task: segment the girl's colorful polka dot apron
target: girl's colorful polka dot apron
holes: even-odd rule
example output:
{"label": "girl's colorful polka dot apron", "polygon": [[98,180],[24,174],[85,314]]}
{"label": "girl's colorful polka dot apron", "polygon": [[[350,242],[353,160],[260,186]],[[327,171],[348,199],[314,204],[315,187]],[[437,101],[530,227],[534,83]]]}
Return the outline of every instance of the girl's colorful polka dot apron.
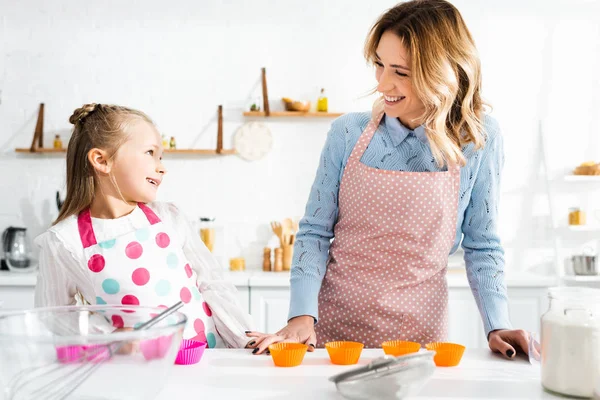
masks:
{"label": "girl's colorful polka dot apron", "polygon": [[[166,308],[180,301],[184,301],[184,306],[181,310],[188,318],[183,338],[207,342],[210,348],[225,347],[222,339],[215,328],[210,308],[204,301],[197,287],[197,277],[195,272],[190,266],[174,234],[147,205],[139,203],[139,207],[147,217],[148,226],[118,237],[98,243],[94,233],[89,209],[81,212],[78,218],[78,228],[86,256],[88,269],[95,289],[97,304],[109,304],[140,305]],[[112,316],[112,324],[117,328],[130,326],[121,316]]]}
{"label": "girl's colorful polka dot apron", "polygon": [[455,238],[460,178],[460,166],[450,166],[447,172],[410,172],[382,170],[370,167],[360,162],[382,118],[381,113],[375,120],[371,120],[351,153],[342,178],[339,195],[339,216],[335,228],[335,238],[331,246],[327,269],[319,295],[319,320],[315,327],[319,348],[329,341],[344,340],[363,342],[367,348],[380,347],[383,341],[398,339],[425,343],[445,340],[447,333],[447,304],[448,300],[446,274],[448,255]]}

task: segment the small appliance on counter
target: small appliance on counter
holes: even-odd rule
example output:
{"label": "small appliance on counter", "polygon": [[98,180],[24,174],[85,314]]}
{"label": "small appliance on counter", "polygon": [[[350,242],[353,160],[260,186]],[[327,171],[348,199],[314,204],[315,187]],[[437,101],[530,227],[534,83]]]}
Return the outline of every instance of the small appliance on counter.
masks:
{"label": "small appliance on counter", "polygon": [[20,227],[9,227],[2,233],[2,243],[3,255],[2,264],[6,266],[6,268],[12,272],[31,272],[37,268],[37,260],[33,259],[32,245],[26,233],[26,228]]}

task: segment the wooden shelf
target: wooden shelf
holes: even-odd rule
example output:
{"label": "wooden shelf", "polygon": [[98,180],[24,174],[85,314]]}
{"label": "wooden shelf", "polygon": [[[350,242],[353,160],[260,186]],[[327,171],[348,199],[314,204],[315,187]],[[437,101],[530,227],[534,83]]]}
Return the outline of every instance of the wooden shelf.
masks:
{"label": "wooden shelf", "polygon": [[[238,153],[235,150],[231,149],[223,149],[220,153],[213,149],[165,149],[163,153],[176,154],[184,154],[207,155],[233,155]],[[17,148],[15,151],[18,153],[28,153],[32,154],[37,153],[62,153],[66,152],[66,149],[42,148],[36,148],[33,152],[28,148]]]}
{"label": "wooden shelf", "polygon": [[[164,149],[164,153],[173,154],[206,155],[214,155],[218,156],[225,155],[232,155],[237,154],[237,151],[233,149],[223,149],[223,118],[222,105],[219,105],[217,115],[218,119],[217,136],[217,144],[216,149]],[[41,102],[39,110],[37,122],[32,143],[30,148],[16,148],[14,152],[21,153],[35,154],[40,153],[64,153],[68,150],[65,148],[60,149],[48,148],[43,147],[44,104]]]}
{"label": "wooden shelf", "polygon": [[208,149],[165,149],[163,153],[176,154],[185,154],[208,155],[232,155],[237,154],[236,150],[230,149],[223,149],[220,153],[216,150]]}
{"label": "wooden shelf", "polygon": [[67,149],[63,148],[61,149],[47,148],[37,148],[33,151],[32,152],[30,148],[18,148],[14,150],[18,153],[32,153],[30,154],[37,153],[65,153]]}
{"label": "wooden shelf", "polygon": [[[268,117],[291,117],[314,118],[336,118],[343,115],[343,113],[314,112],[306,112],[284,111],[279,112],[270,112],[270,115]],[[267,117],[266,112],[248,111],[243,113],[244,116],[255,117]]]}
{"label": "wooden shelf", "polygon": [[564,180],[568,182],[600,182],[600,176],[595,175],[568,175],[564,177]]}

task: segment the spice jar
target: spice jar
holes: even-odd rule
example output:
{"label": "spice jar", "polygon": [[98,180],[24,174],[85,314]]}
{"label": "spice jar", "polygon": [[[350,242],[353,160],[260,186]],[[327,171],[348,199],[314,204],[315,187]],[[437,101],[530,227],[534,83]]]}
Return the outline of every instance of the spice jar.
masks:
{"label": "spice jar", "polygon": [[230,270],[233,271],[244,271],[245,269],[245,259],[241,257],[236,257],[238,258],[231,258],[230,261]]}
{"label": "spice jar", "polygon": [[596,289],[580,287],[557,287],[549,289],[549,308],[541,320],[541,332],[542,352],[541,357],[542,385],[548,390],[565,395],[581,397],[593,397],[596,383],[600,377],[600,289]]}
{"label": "spice jar", "polygon": [[200,235],[202,240],[211,253],[213,252],[215,241],[215,228],[214,224],[215,218],[201,217],[200,220]]}
{"label": "spice jar", "polygon": [[577,207],[573,208],[569,208],[569,225],[585,225],[586,223],[585,213],[582,211]]}
{"label": "spice jar", "polygon": [[263,271],[267,272],[272,270],[271,269],[271,248],[267,247],[265,247],[263,251]]}
{"label": "spice jar", "polygon": [[280,248],[275,248],[274,251],[274,264],[273,271],[277,272],[281,272],[283,269],[283,250]]}

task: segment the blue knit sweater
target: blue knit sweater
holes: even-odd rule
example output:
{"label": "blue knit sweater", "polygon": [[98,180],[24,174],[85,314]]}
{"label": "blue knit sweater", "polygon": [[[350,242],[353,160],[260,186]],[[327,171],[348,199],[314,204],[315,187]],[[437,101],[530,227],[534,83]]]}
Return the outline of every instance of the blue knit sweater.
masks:
{"label": "blue knit sweater", "polygon": [[[455,252],[462,240],[467,274],[470,286],[481,315],[486,335],[492,330],[512,328],[509,318],[506,286],[504,280],[504,252],[497,233],[499,186],[504,161],[503,141],[498,124],[490,115],[484,115],[484,128],[487,139],[483,149],[475,150],[471,143],[462,150],[468,163],[461,169],[458,214],[455,240],[451,253]],[[296,240],[291,275],[291,296],[289,318],[301,315],[311,315],[318,321],[318,294],[325,274],[330,245],[338,215],[337,197],[346,164],[355,145],[370,119],[370,113],[350,113],[339,118],[333,122],[320,158],[320,163]],[[368,166],[385,170],[423,172],[440,171],[432,155],[423,126],[411,130],[403,126],[398,119],[384,117],[379,128],[361,159]]]}

